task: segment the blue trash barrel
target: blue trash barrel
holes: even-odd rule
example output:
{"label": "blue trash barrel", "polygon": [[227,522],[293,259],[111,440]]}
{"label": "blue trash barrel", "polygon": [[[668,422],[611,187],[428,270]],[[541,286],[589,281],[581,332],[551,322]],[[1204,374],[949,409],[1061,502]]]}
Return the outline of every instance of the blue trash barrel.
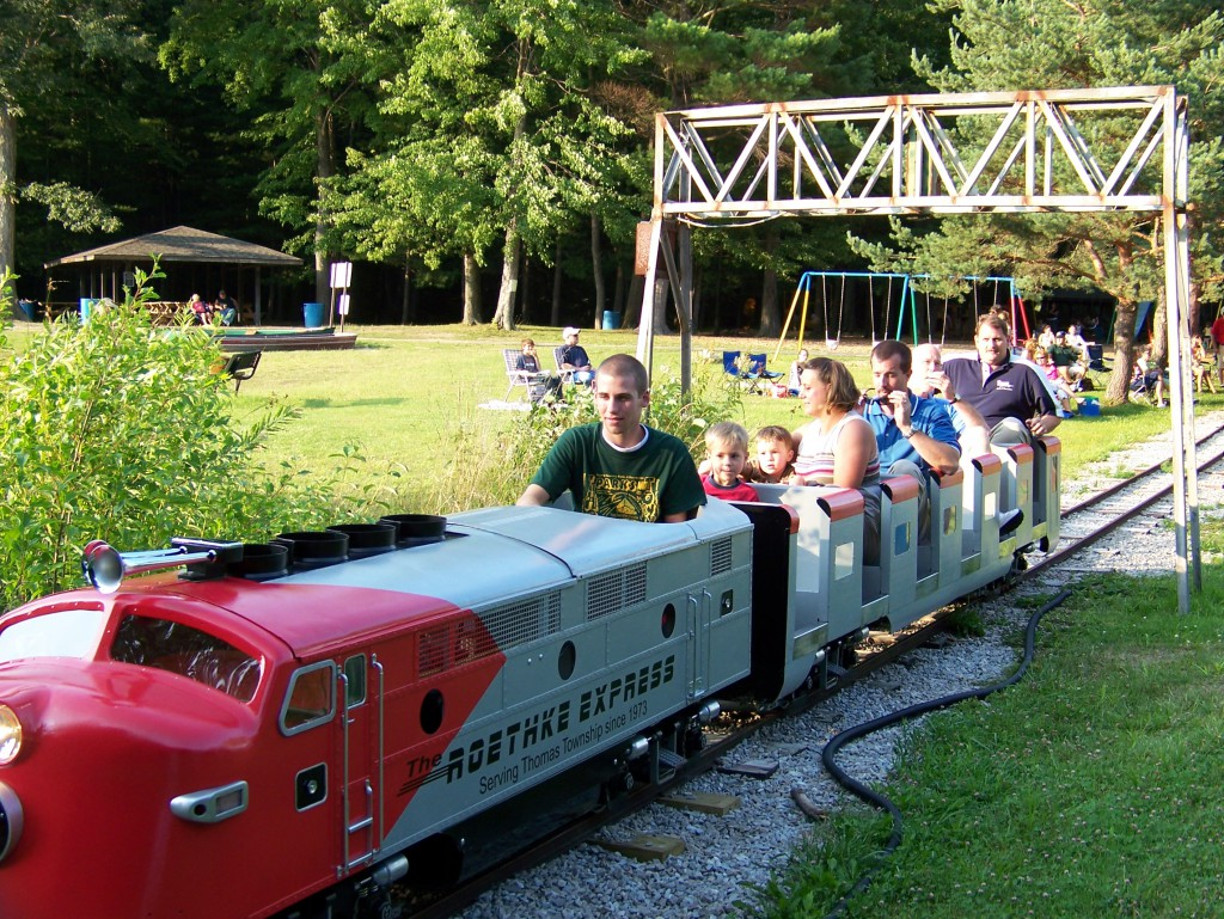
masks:
{"label": "blue trash barrel", "polygon": [[94,306],[99,302],[99,298],[79,298],[79,304],[80,316],[83,323],[87,321]]}
{"label": "blue trash barrel", "polygon": [[304,324],[306,328],[316,328],[324,326],[324,309],[323,304],[316,302],[307,302],[303,304]]}
{"label": "blue trash barrel", "polygon": [[621,318],[621,312],[612,310],[606,310],[603,312],[602,327],[605,330],[614,330],[620,328]]}

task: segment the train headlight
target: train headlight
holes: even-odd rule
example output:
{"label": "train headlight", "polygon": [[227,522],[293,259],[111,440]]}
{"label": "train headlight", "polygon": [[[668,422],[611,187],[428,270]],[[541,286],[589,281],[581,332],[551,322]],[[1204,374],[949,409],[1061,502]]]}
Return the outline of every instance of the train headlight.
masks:
{"label": "train headlight", "polygon": [[23,732],[21,724],[15,712],[6,705],[0,704],[0,765],[6,765],[12,762],[19,753],[22,745]]}

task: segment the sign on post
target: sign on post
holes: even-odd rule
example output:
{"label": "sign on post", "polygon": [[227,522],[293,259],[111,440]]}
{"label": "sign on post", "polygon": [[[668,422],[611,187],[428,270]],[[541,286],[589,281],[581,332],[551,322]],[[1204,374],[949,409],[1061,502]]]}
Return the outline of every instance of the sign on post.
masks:
{"label": "sign on post", "polygon": [[351,285],[352,267],[352,262],[336,262],[331,264],[330,278],[331,298],[331,314],[329,325],[334,324],[334,319],[336,312],[336,290],[346,291],[341,297],[341,305],[339,313],[341,317],[340,330],[343,331],[344,317],[348,314],[349,300],[347,289]]}

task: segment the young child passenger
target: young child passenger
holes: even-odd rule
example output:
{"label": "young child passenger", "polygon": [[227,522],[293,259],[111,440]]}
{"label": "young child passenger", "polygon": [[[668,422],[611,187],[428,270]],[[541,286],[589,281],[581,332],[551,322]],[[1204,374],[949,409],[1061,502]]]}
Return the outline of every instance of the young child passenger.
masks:
{"label": "young child passenger", "polygon": [[783,482],[794,473],[793,462],[795,454],[792,435],[786,428],[774,425],[761,428],[756,435],[756,457],[745,469],[745,478],[750,482],[773,483]]}
{"label": "young child passenger", "polygon": [[707,495],[730,501],[757,501],[757,495],[754,488],[740,477],[747,459],[747,432],[742,426],[733,422],[717,422],[706,431],[707,461],[708,471],[702,476],[702,484]]}

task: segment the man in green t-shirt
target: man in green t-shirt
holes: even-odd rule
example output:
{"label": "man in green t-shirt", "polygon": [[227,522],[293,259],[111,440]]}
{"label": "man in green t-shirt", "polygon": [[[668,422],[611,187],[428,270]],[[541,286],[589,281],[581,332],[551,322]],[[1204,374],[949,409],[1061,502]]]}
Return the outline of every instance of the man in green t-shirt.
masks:
{"label": "man in green t-shirt", "polygon": [[517,502],[521,506],[542,506],[569,489],[577,509],[591,514],[653,522],[680,522],[691,518],[706,499],[695,464],[687,448],[678,438],[642,424],[641,417],[650,400],[648,376],[645,367],[631,355],[616,354],[599,364],[594,381],[594,396],[600,421],[564,431]]}

